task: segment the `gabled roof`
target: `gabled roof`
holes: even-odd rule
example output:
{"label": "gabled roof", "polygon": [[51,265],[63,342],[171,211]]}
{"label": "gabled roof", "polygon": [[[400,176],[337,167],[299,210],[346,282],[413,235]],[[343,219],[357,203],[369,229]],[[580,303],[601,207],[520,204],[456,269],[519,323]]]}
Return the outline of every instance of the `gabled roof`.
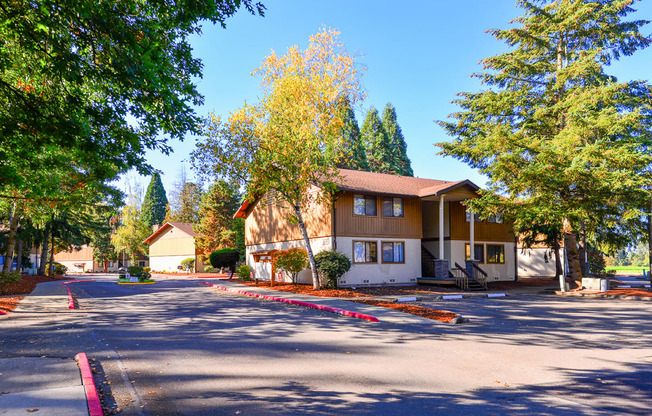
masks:
{"label": "gabled roof", "polygon": [[171,228],[176,228],[189,235],[193,237],[201,236],[201,234],[194,232],[192,224],[188,223],[176,222],[167,222],[156,230],[153,234],[143,241],[143,243],[149,244],[152,239],[157,236],[161,234]]}
{"label": "gabled roof", "polygon": [[[340,177],[336,181],[338,190],[371,194],[391,195],[423,198],[431,196],[439,196],[460,187],[467,186],[477,192],[480,188],[469,180],[449,181],[421,178],[345,169],[339,169]],[[245,200],[233,218],[246,218],[251,207],[255,205],[259,198],[257,198],[252,202]]]}
{"label": "gabled roof", "polygon": [[338,182],[337,189],[345,191],[355,191],[365,193],[396,195],[401,196],[424,197],[442,194],[464,185],[468,186],[476,191],[480,189],[479,187],[468,180],[456,181],[455,182],[379,173],[343,169],[339,169],[341,177]]}

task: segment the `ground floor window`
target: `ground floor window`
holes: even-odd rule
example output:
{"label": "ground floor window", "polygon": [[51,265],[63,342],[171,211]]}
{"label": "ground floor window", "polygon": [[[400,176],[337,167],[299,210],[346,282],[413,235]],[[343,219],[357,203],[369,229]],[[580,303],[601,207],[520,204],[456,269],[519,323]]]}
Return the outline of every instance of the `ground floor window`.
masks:
{"label": "ground floor window", "polygon": [[382,259],[383,263],[405,263],[404,254],[404,242],[382,242]]}
{"label": "ground floor window", "polygon": [[487,244],[487,263],[496,264],[505,264],[505,246],[501,245]]}
{"label": "ground floor window", "polygon": [[354,241],[353,244],[354,259],[354,263],[377,263],[377,242],[373,241]]}
{"label": "ground floor window", "polygon": [[[482,244],[475,244],[474,256],[474,260],[478,260],[480,263],[484,263],[484,245]],[[466,260],[470,260],[470,243],[466,243],[465,246],[465,258]]]}

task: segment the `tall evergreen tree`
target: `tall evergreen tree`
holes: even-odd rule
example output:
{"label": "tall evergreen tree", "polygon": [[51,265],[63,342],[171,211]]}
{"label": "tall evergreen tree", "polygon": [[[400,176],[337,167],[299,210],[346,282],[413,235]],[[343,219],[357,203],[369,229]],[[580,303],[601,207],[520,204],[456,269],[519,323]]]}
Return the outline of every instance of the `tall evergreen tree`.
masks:
{"label": "tall evergreen tree", "polygon": [[367,113],[363,124],[361,133],[363,142],[366,150],[370,171],[382,173],[393,173],[392,168],[391,142],[383,126],[377,110],[372,106]]}
{"label": "tall evergreen tree", "polygon": [[160,176],[159,172],[154,172],[146,192],[142,207],[142,220],[150,227],[156,224],[163,224],[165,217],[168,200]]}
{"label": "tall evergreen tree", "polygon": [[395,108],[391,103],[387,103],[384,110],[382,118],[382,123],[390,141],[390,150],[392,155],[391,168],[394,173],[404,176],[414,176],[410,160],[407,155],[407,146],[401,129],[397,121],[397,117]]}
{"label": "tall evergreen tree", "polygon": [[365,171],[369,171],[369,166],[364,145],[355,115],[349,101],[347,100],[343,109],[344,114],[342,119],[344,124],[343,133],[343,146],[344,154],[338,163],[337,167],[348,169]]}
{"label": "tall evergreen tree", "polygon": [[488,192],[480,199],[469,202],[476,211],[487,211],[487,204],[527,206],[550,218],[559,218],[572,279],[577,282],[582,274],[579,258],[577,234],[581,222],[589,223],[618,211],[625,217],[637,214],[630,201],[637,201],[650,182],[644,173],[652,162],[650,128],[650,86],[642,81],[620,83],[603,70],[612,61],[649,45],[652,39],[640,35],[639,30],[646,22],[622,20],[633,11],[630,0],[596,1],[581,0],[537,1],[519,0],[525,14],[514,20],[517,28],[490,31],[496,38],[504,41],[511,47],[510,51],[482,60],[486,72],[474,75],[491,88],[477,93],[462,93],[458,102],[462,110],[452,115],[453,121],[440,123],[455,140],[440,144],[443,153],[465,161],[489,177],[492,192],[502,194],[504,198],[493,197]]}
{"label": "tall evergreen tree", "polygon": [[200,212],[200,208],[203,191],[201,185],[188,181],[185,166],[182,166],[179,172],[178,180],[174,183],[174,187],[171,192],[169,202],[166,208],[165,221],[178,222],[182,222],[194,224],[199,224],[201,217]]}
{"label": "tall evergreen tree", "polygon": [[237,232],[234,228],[234,215],[240,205],[240,195],[236,186],[233,186],[223,180],[219,180],[208,188],[207,192],[202,196],[200,210],[200,215],[201,219],[194,230],[202,235],[197,240],[197,247],[206,258],[213,251],[220,249],[234,247],[236,246]]}

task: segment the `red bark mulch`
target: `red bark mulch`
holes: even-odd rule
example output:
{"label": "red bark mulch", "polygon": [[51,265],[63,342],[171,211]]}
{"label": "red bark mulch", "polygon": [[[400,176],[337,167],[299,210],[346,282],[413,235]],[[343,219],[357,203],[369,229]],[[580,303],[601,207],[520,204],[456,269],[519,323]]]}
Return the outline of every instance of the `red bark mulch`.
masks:
{"label": "red bark mulch", "polygon": [[49,282],[54,281],[69,280],[69,278],[60,276],[56,277],[52,277],[36,275],[35,276],[23,275],[20,281],[4,285],[0,285],[0,296],[10,295],[10,297],[0,297],[0,310],[7,312],[13,311],[24,297],[25,296],[11,296],[12,295],[26,295],[32,292],[38,283]]}
{"label": "red bark mulch", "polygon": [[276,283],[272,286],[270,281],[259,281],[257,284],[253,281],[238,281],[236,282],[250,286],[256,286],[269,288],[274,290],[321,297],[336,297],[351,298],[371,296],[370,294],[360,293],[360,292],[347,289],[326,289],[314,290],[312,285],[302,284]]}
{"label": "red bark mulch", "polygon": [[652,292],[648,289],[625,288],[621,289],[611,289],[603,294],[612,295],[626,296],[647,297],[652,297]]}
{"label": "red bark mulch", "polygon": [[419,316],[443,322],[448,323],[458,316],[458,314],[451,312],[432,309],[424,307],[406,304],[394,303],[368,299],[359,299],[357,300],[352,300],[352,302],[384,307]]}

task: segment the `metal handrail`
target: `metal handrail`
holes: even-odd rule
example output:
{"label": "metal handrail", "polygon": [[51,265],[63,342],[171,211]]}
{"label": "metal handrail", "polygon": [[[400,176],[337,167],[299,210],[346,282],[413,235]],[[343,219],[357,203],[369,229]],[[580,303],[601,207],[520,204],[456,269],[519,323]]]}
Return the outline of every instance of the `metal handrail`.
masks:
{"label": "metal handrail", "polygon": [[455,261],[455,267],[452,271],[454,276],[455,276],[456,286],[460,287],[462,290],[467,291],[468,289],[468,282],[471,277],[464,268],[463,268]]}
{"label": "metal handrail", "polygon": [[474,263],[472,264],[473,268],[474,274],[473,278],[479,283],[487,290],[488,290],[487,280],[488,276],[488,274],[478,266]]}

